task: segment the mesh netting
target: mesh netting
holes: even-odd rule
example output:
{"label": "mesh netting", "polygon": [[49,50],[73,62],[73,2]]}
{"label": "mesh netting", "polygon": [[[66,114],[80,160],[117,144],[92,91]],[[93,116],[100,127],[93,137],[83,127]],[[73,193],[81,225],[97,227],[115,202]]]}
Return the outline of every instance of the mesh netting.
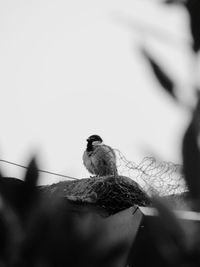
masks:
{"label": "mesh netting", "polygon": [[150,201],[148,197],[135,182],[128,178],[123,176],[114,177],[103,177],[97,180],[97,182],[93,184],[93,191],[96,193],[97,197],[96,205],[105,209],[110,213],[108,214],[113,214],[120,211],[130,207],[134,205],[145,206],[150,206]]}
{"label": "mesh netting", "polygon": [[100,207],[106,210],[109,214],[113,214],[134,205],[145,206],[152,205],[149,196],[156,194],[160,196],[179,195],[187,190],[181,171],[181,167],[182,166],[167,162],[159,162],[151,157],[146,157],[138,164],[127,160],[119,150],[115,150],[117,158],[117,163],[118,175],[97,176],[77,180],[60,182],[56,184],[41,187],[42,191],[47,193],[51,197],[57,196],[58,197],[64,197],[71,201],[79,203],[90,203],[96,207]]}
{"label": "mesh netting", "polygon": [[119,150],[115,149],[116,154],[117,158],[117,163],[118,173],[121,175],[126,176],[132,179],[138,183],[145,192],[149,195],[156,194],[160,196],[170,195],[184,193],[187,189],[182,172],[182,168],[181,165],[168,162],[159,162],[152,157],[145,157],[138,165],[132,161],[128,161],[125,157]]}
{"label": "mesh netting", "polygon": [[71,181],[65,181],[55,184],[48,186],[41,186],[40,188],[43,193],[50,197],[63,197],[75,203],[84,204],[89,204],[102,208],[108,212],[108,214],[113,214],[120,211],[130,207],[134,205],[145,206],[149,206],[151,203],[149,198],[136,182],[131,179],[127,177],[121,176],[115,176],[105,176],[89,178],[84,178],[79,180]]}

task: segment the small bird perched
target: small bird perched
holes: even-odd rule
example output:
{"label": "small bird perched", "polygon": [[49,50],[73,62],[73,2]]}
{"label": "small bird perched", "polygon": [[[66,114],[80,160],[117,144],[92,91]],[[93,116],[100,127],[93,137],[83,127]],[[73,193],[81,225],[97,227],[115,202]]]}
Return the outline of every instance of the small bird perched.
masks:
{"label": "small bird perched", "polygon": [[83,155],[83,161],[84,165],[89,172],[98,176],[117,175],[116,156],[114,150],[109,146],[103,144],[103,141],[101,137],[97,135],[91,135],[87,140],[87,146],[85,151]]}

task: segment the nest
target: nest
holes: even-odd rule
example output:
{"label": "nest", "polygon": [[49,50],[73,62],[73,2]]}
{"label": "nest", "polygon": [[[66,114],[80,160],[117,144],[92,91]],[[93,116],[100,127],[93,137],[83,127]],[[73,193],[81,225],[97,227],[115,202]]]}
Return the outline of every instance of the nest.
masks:
{"label": "nest", "polygon": [[87,204],[91,204],[98,208],[102,208],[108,212],[108,214],[113,214],[134,205],[145,206],[150,205],[150,201],[148,197],[138,184],[129,178],[124,176],[107,176],[105,177],[98,177],[83,179],[72,181],[66,181],[55,184],[48,186],[43,186],[42,191],[46,193],[51,197],[64,197],[71,201],[75,203]]}

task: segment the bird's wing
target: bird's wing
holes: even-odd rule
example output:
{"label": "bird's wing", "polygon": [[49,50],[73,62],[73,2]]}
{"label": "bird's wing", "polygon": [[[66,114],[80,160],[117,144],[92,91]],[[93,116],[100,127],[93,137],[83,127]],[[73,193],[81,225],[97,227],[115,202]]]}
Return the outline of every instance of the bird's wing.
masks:
{"label": "bird's wing", "polygon": [[98,145],[94,151],[94,155],[97,155],[98,157],[99,158],[106,159],[104,160],[109,161],[116,162],[116,156],[114,150],[110,147],[106,145],[99,145],[99,147]]}
{"label": "bird's wing", "polygon": [[82,157],[84,165],[89,172],[93,174],[95,173],[94,166],[93,161],[92,163],[92,158],[88,153],[86,150],[83,155],[83,159]]}
{"label": "bird's wing", "polygon": [[98,170],[102,170],[103,175],[105,173],[110,174],[117,173],[116,162],[116,157],[115,153],[112,148],[106,145],[99,145],[101,146],[97,146],[93,152],[93,156],[92,159],[94,166],[97,166]]}

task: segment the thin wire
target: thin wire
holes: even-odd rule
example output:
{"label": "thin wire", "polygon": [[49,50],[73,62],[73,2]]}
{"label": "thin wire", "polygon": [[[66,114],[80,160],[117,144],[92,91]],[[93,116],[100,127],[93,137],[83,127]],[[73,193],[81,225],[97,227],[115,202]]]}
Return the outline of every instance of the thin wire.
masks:
{"label": "thin wire", "polygon": [[[73,177],[61,174],[59,174],[57,173],[44,170],[42,170],[38,169],[39,172],[47,173],[48,174],[62,177],[75,180],[78,180],[78,178]],[[0,162],[2,162],[12,165],[26,169],[28,169],[28,167],[23,165],[18,164],[13,162],[1,159],[0,158]]]}

